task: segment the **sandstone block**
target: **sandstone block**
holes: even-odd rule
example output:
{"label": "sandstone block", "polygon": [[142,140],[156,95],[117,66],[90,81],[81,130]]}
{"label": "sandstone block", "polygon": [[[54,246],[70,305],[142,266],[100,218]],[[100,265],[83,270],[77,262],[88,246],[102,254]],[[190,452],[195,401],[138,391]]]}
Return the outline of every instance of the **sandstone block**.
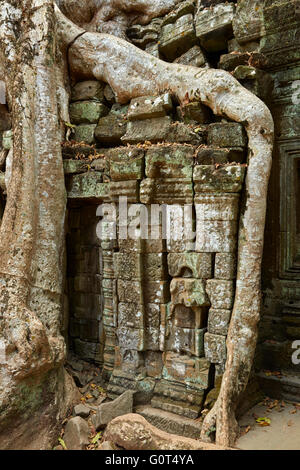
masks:
{"label": "sandstone block", "polygon": [[153,96],[146,96],[135,98],[131,101],[128,110],[127,116],[130,121],[157,118],[166,116],[167,112],[172,111],[172,101],[170,93],[164,93],[166,94],[157,97]]}
{"label": "sandstone block", "polygon": [[99,119],[98,124],[95,128],[95,138],[100,142],[104,144],[109,145],[107,144],[114,145],[121,144],[121,137],[125,134],[126,130],[126,122],[123,115],[119,115],[115,113],[111,112],[108,115]]}
{"label": "sandstone block", "polygon": [[177,145],[167,147],[163,147],[159,146],[150,148],[146,153],[146,176],[152,178],[192,178],[193,156],[194,150],[191,146]]}
{"label": "sandstone block", "polygon": [[89,435],[90,433],[88,425],[84,419],[78,416],[77,417],[71,418],[68,422],[65,429],[64,437],[64,441],[68,450],[84,450],[89,443]]}
{"label": "sandstone block", "polygon": [[186,105],[177,107],[177,114],[180,120],[184,121],[184,123],[189,124],[205,124],[211,122],[212,117],[210,109],[201,103],[199,102],[191,102]]}
{"label": "sandstone block", "polygon": [[132,412],[133,404],[133,392],[129,390],[124,392],[121,396],[110,402],[101,404],[98,408],[96,414],[93,418],[93,423],[96,429],[97,430],[108,423],[115,418]]}
{"label": "sandstone block", "polygon": [[204,9],[199,8],[195,16],[195,20],[196,34],[200,41],[202,47],[209,52],[216,52],[226,49],[227,41],[233,36],[232,23],[235,10],[235,5],[222,3],[208,9]]}
{"label": "sandstone block", "polygon": [[163,25],[160,37],[159,49],[162,54],[172,60],[186,52],[186,51],[196,44],[196,36],[194,28],[193,15],[190,13],[178,18],[174,23],[170,23]]}
{"label": "sandstone block", "polygon": [[221,309],[210,309],[208,317],[208,332],[214,334],[227,336],[228,330],[231,314],[231,310]]}
{"label": "sandstone block", "polygon": [[236,250],[237,242],[237,222],[233,221],[216,221],[212,220],[204,221],[200,217],[197,223],[197,229],[195,249],[200,252],[222,252],[231,253]]}
{"label": "sandstone block", "polygon": [[72,86],[71,101],[95,100],[103,101],[104,95],[104,90],[105,84],[101,82],[94,80],[89,80],[85,81],[79,82],[73,87]]}
{"label": "sandstone block", "polygon": [[144,151],[140,149],[134,148],[130,149],[126,148],[118,148],[114,149],[109,149],[108,156],[110,168],[110,176],[113,181],[126,180],[143,179],[144,157]]}
{"label": "sandstone block", "polygon": [[230,165],[222,166],[217,168],[212,165],[199,165],[194,167],[194,174],[195,190],[196,194],[200,192],[217,193],[222,192],[231,193],[240,192],[242,189],[246,170],[244,166],[238,165]]}
{"label": "sandstone block", "polygon": [[183,178],[177,180],[174,178],[146,178],[141,182],[140,189],[140,199],[142,203],[147,204],[155,203],[158,204],[192,204],[193,200],[193,188],[191,179]]}
{"label": "sandstone block", "polygon": [[[131,121],[128,122],[126,133],[121,139],[123,143],[135,144],[141,142],[149,141],[154,142],[166,141],[170,132],[171,128],[171,118],[167,116],[161,118]],[[97,131],[96,136],[97,138]]]}
{"label": "sandstone block", "polygon": [[242,124],[236,123],[213,123],[208,126],[208,145],[219,147],[246,147],[247,143],[246,133]]}
{"label": "sandstone block", "polygon": [[206,287],[207,292],[212,308],[215,309],[231,309],[233,305],[234,295],[234,285],[233,281],[219,280],[215,279],[207,280]]}
{"label": "sandstone block", "polygon": [[197,307],[199,306],[187,307],[183,304],[175,305],[170,304],[170,308],[174,310],[174,326],[181,328],[193,328],[200,329],[204,327],[207,321],[208,307]]}
{"label": "sandstone block", "polygon": [[226,360],[226,338],[225,336],[208,333],[206,333],[204,343],[205,355],[206,359],[212,363],[224,364]]}
{"label": "sandstone block", "polygon": [[206,64],[206,59],[204,54],[200,47],[197,45],[195,45],[185,53],[178,57],[174,60],[174,63],[176,63],[198,67],[204,67]]}
{"label": "sandstone block", "polygon": [[101,198],[108,196],[109,183],[102,183],[102,172],[91,171],[86,173],[72,175],[67,185],[68,197],[72,199],[80,199]]}
{"label": "sandstone block", "polygon": [[202,220],[204,224],[207,221],[237,221],[239,214],[239,194],[208,194],[198,193],[195,198],[195,205],[197,220],[200,223]]}
{"label": "sandstone block", "polygon": [[96,128],[96,124],[79,124],[74,130],[74,140],[78,142],[84,142],[88,144],[94,144],[95,140],[94,134]]}
{"label": "sandstone block", "polygon": [[208,253],[168,253],[168,264],[169,274],[173,277],[187,277],[207,279],[211,277],[212,271],[212,255]]}
{"label": "sandstone block", "polygon": [[70,113],[70,119],[72,123],[77,124],[97,124],[98,120],[102,117],[108,114],[109,110],[106,106],[99,102],[95,101],[81,101],[79,102],[71,103],[69,111]]}
{"label": "sandstone block", "polygon": [[236,274],[236,255],[233,253],[217,253],[215,259],[215,276],[213,276],[217,279],[220,279],[231,280],[235,278]]}
{"label": "sandstone block", "polygon": [[171,280],[170,288],[171,296],[171,300],[174,305],[183,304],[187,307],[196,306],[204,306],[209,305],[208,298],[205,291],[204,282],[201,280],[196,279],[180,278],[175,278]]}

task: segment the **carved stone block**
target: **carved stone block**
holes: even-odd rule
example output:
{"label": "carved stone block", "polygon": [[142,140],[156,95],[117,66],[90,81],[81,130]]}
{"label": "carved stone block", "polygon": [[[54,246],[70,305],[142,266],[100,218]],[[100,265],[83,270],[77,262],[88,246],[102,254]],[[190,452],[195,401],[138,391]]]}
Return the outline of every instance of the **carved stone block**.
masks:
{"label": "carved stone block", "polygon": [[226,350],[226,337],[221,335],[206,333],[205,336],[204,343],[205,355],[206,359],[212,363],[225,364],[227,351]]}
{"label": "carved stone block", "polygon": [[233,281],[212,279],[207,281],[206,285],[206,289],[210,302],[212,309],[231,309],[233,305],[234,295],[234,285]]}
{"label": "carved stone block", "polygon": [[171,111],[173,106],[172,101],[171,95],[168,93],[165,94],[157,97],[153,96],[146,96],[135,98],[131,101],[128,110],[127,116],[130,121],[157,118],[161,117],[166,116],[167,112]]}
{"label": "carved stone block", "polygon": [[208,317],[208,332],[214,334],[222,335],[226,336],[228,331],[229,324],[231,315],[231,310],[221,309],[210,309]]}
{"label": "carved stone block", "polygon": [[192,147],[183,145],[176,145],[168,147],[163,147],[159,146],[151,147],[146,153],[146,176],[152,178],[192,178],[193,157],[194,151]]}
{"label": "carved stone block", "polygon": [[216,52],[226,49],[228,39],[232,37],[233,33],[232,28],[232,22],[235,10],[235,6],[231,4],[223,3],[208,9],[204,9],[199,8],[195,16],[196,35],[197,35],[203,48],[210,52]]}
{"label": "carved stone block", "polygon": [[217,147],[245,147],[247,144],[247,139],[246,134],[244,128],[241,124],[237,123],[213,123],[208,126],[208,144]]}
{"label": "carved stone block", "polygon": [[233,253],[217,253],[215,259],[215,265],[214,276],[216,279],[220,279],[231,280],[235,278],[236,274],[236,255]]}
{"label": "carved stone block", "polygon": [[161,32],[159,45],[159,49],[162,54],[170,60],[173,60],[184,53],[193,46],[195,45],[196,41],[196,36],[194,28],[193,15],[189,13],[179,18],[173,23],[169,23],[164,25]]}
{"label": "carved stone block", "polygon": [[240,192],[242,189],[246,170],[244,166],[238,165],[230,165],[222,166],[217,168],[212,165],[199,165],[194,167],[194,173],[195,191],[196,193],[200,192],[217,193],[221,192],[234,193]]}
{"label": "carved stone block", "polygon": [[144,157],[144,151],[140,149],[134,148],[117,148],[115,149],[110,149],[108,153],[109,164],[110,168],[110,176],[113,181],[143,179]]}
{"label": "carved stone block", "polygon": [[180,278],[173,278],[170,285],[171,299],[173,305],[182,304],[187,307],[196,306],[204,306],[209,305],[209,301],[205,291],[204,281],[198,279]]}
{"label": "carved stone block", "polygon": [[168,253],[168,264],[169,274],[173,277],[187,277],[207,279],[211,278],[212,274],[212,255],[208,253]]}

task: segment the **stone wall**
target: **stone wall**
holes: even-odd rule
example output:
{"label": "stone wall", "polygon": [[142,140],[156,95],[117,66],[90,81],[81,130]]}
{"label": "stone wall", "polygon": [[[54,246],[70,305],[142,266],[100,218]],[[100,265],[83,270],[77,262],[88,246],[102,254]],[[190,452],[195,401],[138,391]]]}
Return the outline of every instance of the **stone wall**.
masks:
{"label": "stone wall", "polygon": [[[222,375],[226,358],[226,338],[235,292],[237,237],[241,193],[246,171],[247,139],[242,125],[214,117],[209,109],[196,102],[180,107],[168,93],[157,97],[140,97],[123,106],[113,103],[112,91],[100,83],[88,81],[76,84],[73,89],[70,117],[74,128],[73,141],[64,143],[63,152],[70,211],[69,242],[71,253],[69,257],[69,282],[71,334],[75,351],[83,358],[82,341],[89,349],[94,343],[94,338],[88,336],[93,327],[80,324],[81,332],[74,332],[73,323],[77,324],[83,302],[85,309],[84,315],[91,310],[94,294],[91,290],[86,291],[86,274],[82,267],[82,243],[86,246],[96,242],[97,204],[99,213],[103,204],[111,204],[117,215],[117,225],[109,227],[116,230],[116,239],[100,238],[97,248],[102,260],[101,277],[101,291],[103,295],[103,310],[99,305],[99,314],[103,318],[104,343],[98,342],[99,362],[103,361],[103,375],[109,380],[108,392],[111,399],[128,389],[137,390],[136,401],[195,419],[200,413],[206,392],[214,386],[215,374]],[[128,207],[139,203],[150,215],[153,205],[166,205],[166,221],[171,230],[163,236],[164,220],[162,216],[152,220],[145,238],[145,225],[134,229],[134,238],[123,236],[127,229],[122,223],[119,202],[120,195],[127,198]],[[189,234],[174,230],[181,226],[181,209],[186,206],[194,233]],[[92,270],[88,273],[90,286],[94,285],[96,273]],[[101,339],[101,324],[97,324],[98,335]],[[78,292],[80,283],[84,292]]]}

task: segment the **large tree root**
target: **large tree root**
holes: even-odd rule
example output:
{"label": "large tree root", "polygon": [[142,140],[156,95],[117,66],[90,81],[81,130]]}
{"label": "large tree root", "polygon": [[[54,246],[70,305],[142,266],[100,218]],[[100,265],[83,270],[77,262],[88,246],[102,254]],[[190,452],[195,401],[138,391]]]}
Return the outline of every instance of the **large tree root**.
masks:
{"label": "large tree root", "polygon": [[104,439],[110,441],[119,446],[127,450],[225,450],[224,447],[220,447],[216,445],[205,443],[197,440],[168,433],[160,430],[152,425],[143,417],[137,414],[127,414],[113,419],[108,425],[104,435]]}

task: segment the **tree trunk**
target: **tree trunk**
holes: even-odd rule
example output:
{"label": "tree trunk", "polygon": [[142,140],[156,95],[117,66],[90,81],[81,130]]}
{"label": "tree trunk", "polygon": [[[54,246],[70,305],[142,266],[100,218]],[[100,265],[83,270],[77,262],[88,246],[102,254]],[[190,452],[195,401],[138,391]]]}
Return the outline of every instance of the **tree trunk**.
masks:
{"label": "tree trunk", "polygon": [[[65,344],[60,332],[62,301],[64,238],[64,224],[66,199],[61,151],[61,140],[56,92],[55,42],[55,21],[53,5],[45,0],[8,0],[3,2],[0,13],[0,46],[7,70],[6,83],[10,100],[13,128],[13,153],[11,178],[7,190],[7,201],[0,232],[0,294],[1,340],[5,347],[6,356],[1,365],[0,374],[0,433],[1,443],[9,447],[14,436],[19,434],[18,424],[27,419],[21,442],[27,434],[29,445],[45,447],[51,435],[50,418],[55,418],[64,398],[62,391],[64,381],[62,367],[65,354]],[[13,415],[13,436],[6,428]],[[41,428],[44,432],[39,439]]]}

